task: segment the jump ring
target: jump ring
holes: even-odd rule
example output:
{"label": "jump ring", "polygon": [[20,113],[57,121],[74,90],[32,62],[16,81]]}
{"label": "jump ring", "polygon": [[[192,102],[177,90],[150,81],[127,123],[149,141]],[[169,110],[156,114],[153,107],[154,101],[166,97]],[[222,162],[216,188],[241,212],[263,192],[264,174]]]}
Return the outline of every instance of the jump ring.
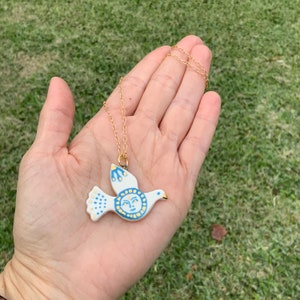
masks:
{"label": "jump ring", "polygon": [[122,153],[123,154],[119,154],[118,159],[119,166],[122,167],[122,168],[127,170],[128,168],[128,159],[127,155]]}

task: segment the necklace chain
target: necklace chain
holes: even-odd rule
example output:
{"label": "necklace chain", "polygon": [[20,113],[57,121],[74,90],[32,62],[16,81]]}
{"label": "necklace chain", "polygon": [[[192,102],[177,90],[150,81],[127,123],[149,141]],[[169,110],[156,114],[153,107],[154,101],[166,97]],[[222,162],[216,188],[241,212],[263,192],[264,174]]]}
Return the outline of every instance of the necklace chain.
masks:
{"label": "necklace chain", "polygon": [[127,154],[128,144],[127,145],[128,140],[126,118],[125,100],[124,98],[122,85],[123,77],[121,77],[119,83],[119,95],[121,106],[120,111],[121,109],[122,123],[122,146],[116,126],[115,122],[111,113],[108,109],[106,102],[105,100],[103,104],[103,105],[108,116],[111,124],[117,146],[118,154],[118,162],[121,167],[127,169],[128,167],[128,152]]}
{"label": "necklace chain", "polygon": [[203,78],[205,79],[205,87],[208,88],[209,79],[208,78],[208,74],[205,68],[191,55],[182,48],[176,45],[175,44],[172,48],[172,50],[177,50],[179,51],[188,57],[188,60],[185,60],[180,57],[177,55],[171,52],[167,55],[174,58],[178,61],[189,67]]}

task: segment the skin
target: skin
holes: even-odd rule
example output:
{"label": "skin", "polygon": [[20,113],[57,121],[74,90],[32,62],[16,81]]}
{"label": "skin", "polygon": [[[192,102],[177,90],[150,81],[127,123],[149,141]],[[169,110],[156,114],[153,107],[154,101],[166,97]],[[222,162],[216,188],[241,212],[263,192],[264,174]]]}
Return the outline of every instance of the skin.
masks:
{"label": "skin", "polygon": [[[23,158],[20,167],[14,225],[14,240],[15,246],[13,258],[9,261],[0,277],[0,294],[10,299],[117,299],[144,275],[167,245],[187,214],[192,198],[197,177],[212,140],[220,112],[220,97],[216,92],[205,92],[205,81],[200,75],[168,55],[170,46],[163,46],[150,53],[125,76],[122,84],[127,114],[129,170],[138,180],[140,189],[145,192],[160,188],[167,192],[168,200],[157,202],[147,217],[137,222],[128,222],[110,212],[97,222],[92,222],[86,212],[85,201],[91,188],[97,184],[108,194],[113,194],[109,180],[110,163],[117,161],[117,150],[111,126],[105,110],[101,108],[68,145],[69,136],[73,125],[74,105],[72,94],[67,84],[60,77],[51,80],[46,101],[41,112],[35,141]],[[186,50],[209,71],[212,53],[197,36],[187,36],[177,43]],[[107,101],[107,106],[115,120],[119,135],[122,131],[119,91],[117,87]],[[186,59],[181,52],[175,53]]]}

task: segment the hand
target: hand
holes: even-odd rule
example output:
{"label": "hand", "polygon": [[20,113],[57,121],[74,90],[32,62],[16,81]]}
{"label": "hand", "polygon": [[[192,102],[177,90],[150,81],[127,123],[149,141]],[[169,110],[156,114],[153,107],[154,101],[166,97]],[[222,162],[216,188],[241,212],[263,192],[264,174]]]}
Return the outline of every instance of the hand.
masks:
{"label": "hand", "polygon": [[[97,222],[92,222],[86,212],[86,200],[92,187],[96,184],[108,194],[114,195],[109,182],[110,163],[116,163],[117,149],[110,122],[104,109],[100,110],[71,142],[67,144],[73,123],[74,105],[71,92],[63,79],[53,78],[50,84],[47,98],[41,113],[35,141],[22,160],[19,177],[14,229],[15,253],[3,274],[7,297],[30,295],[27,299],[114,299],[119,297],[145,273],[166,246],[186,215],[190,206],[198,173],[211,143],[220,111],[220,97],[214,92],[204,93],[205,81],[194,71],[168,55],[170,47],[164,46],[147,55],[123,80],[122,84],[127,113],[129,169],[137,178],[141,190],[145,192],[160,188],[166,191],[169,200],[157,202],[151,212],[143,219],[137,222],[128,222],[109,212]],[[188,51],[209,71],[211,52],[197,37],[189,36],[180,41],[178,45]],[[118,133],[122,132],[119,91],[117,87],[107,101],[107,106],[116,121]]]}

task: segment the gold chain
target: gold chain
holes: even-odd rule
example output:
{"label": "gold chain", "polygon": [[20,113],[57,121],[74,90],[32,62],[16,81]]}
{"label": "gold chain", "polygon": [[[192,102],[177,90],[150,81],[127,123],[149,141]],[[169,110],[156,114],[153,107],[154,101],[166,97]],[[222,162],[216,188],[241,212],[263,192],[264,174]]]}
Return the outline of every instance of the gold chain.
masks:
{"label": "gold chain", "polygon": [[127,169],[128,167],[128,156],[127,151],[128,147],[127,143],[128,139],[127,135],[126,114],[125,103],[122,86],[123,77],[122,76],[119,82],[119,96],[121,104],[122,127],[122,147],[116,126],[113,118],[112,115],[108,109],[108,108],[105,100],[103,104],[103,105],[111,123],[115,139],[117,145],[118,155],[118,162],[121,167]]}
{"label": "gold chain", "polygon": [[180,48],[180,47],[176,45],[171,48],[179,51],[188,57],[188,60],[185,60],[180,57],[177,55],[171,52],[167,55],[174,58],[178,61],[189,67],[203,78],[205,79],[205,86],[207,89],[209,81],[208,77],[208,73],[204,67],[191,55],[182,48]]}

